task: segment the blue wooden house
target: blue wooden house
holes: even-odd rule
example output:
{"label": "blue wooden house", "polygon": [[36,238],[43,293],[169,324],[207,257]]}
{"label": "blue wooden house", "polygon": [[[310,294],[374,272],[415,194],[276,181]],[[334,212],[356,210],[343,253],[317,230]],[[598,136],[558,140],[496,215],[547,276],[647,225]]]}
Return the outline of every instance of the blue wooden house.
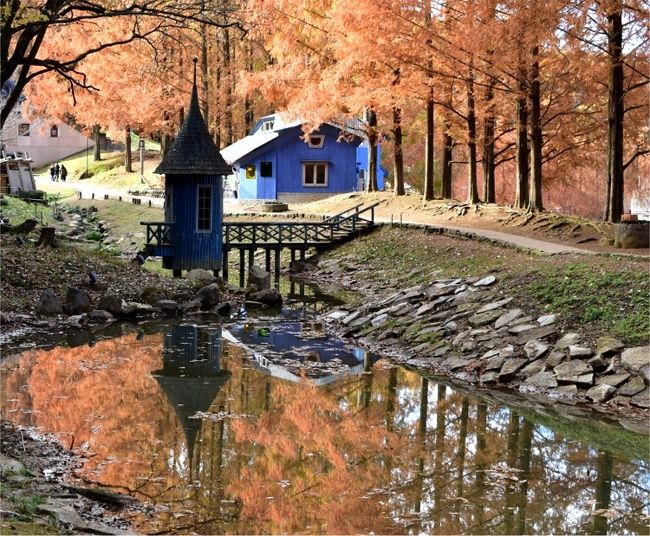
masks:
{"label": "blue wooden house", "polygon": [[[261,118],[248,136],[223,149],[221,153],[225,160],[232,165],[235,176],[234,185],[240,199],[291,200],[324,197],[340,193],[364,190],[367,177],[367,144],[358,132],[347,128],[342,140],[340,128],[325,123],[304,140],[301,121],[286,122],[280,113]],[[379,189],[383,189],[383,172],[378,174]]]}
{"label": "blue wooden house", "polygon": [[199,268],[217,270],[221,269],[222,256],[223,178],[231,172],[230,166],[225,162],[211,137],[200,111],[195,76],[195,80],[188,112],[174,143],[154,173],[165,174],[165,222],[143,222],[147,227],[147,242],[145,250],[148,255],[162,256],[163,267],[174,271],[174,276],[181,276],[181,271]]}

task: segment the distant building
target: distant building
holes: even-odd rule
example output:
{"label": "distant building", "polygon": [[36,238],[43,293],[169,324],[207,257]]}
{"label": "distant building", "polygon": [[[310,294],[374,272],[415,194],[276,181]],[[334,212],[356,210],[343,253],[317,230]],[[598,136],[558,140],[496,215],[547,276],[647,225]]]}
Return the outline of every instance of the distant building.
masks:
{"label": "distant building", "polygon": [[64,123],[51,122],[45,119],[37,119],[31,122],[22,119],[12,121],[4,127],[2,134],[2,142],[6,153],[16,153],[26,155],[31,158],[33,167],[38,168],[50,163],[59,161],[69,156],[94,147],[94,142],[79,131]]}
{"label": "distant building", "polygon": [[[348,130],[344,140],[339,140],[341,132],[338,127],[325,123],[304,140],[301,121],[286,122],[280,114],[273,114],[260,119],[248,136],[223,149],[221,153],[227,163],[233,166],[234,178],[231,188],[235,189],[239,198],[290,201],[305,201],[345,192],[365,190],[368,174],[367,147],[358,131]],[[383,188],[383,171],[378,176],[379,189]]]}

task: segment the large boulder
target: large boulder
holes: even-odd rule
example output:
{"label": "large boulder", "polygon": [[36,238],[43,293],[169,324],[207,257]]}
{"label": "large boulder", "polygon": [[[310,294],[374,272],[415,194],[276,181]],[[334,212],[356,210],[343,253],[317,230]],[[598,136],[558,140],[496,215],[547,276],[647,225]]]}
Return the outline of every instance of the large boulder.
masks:
{"label": "large boulder", "polygon": [[213,272],[207,270],[201,269],[194,269],[186,272],[186,279],[192,281],[199,281],[207,283],[212,282],[216,279]]}
{"label": "large boulder", "polygon": [[270,273],[263,269],[254,265],[249,268],[248,275],[248,283],[249,287],[254,286],[257,291],[265,290],[270,288]]}
{"label": "large boulder", "polygon": [[126,302],[120,297],[116,295],[111,294],[107,294],[100,299],[97,309],[107,311],[114,316],[120,316],[126,306]]}
{"label": "large boulder", "polygon": [[621,363],[626,369],[639,374],[645,379],[646,383],[650,381],[650,346],[640,346],[638,347],[634,347],[624,350],[621,356]]}
{"label": "large boulder", "polygon": [[204,287],[203,287],[195,294],[194,298],[200,301],[202,310],[207,310],[221,302],[220,301],[221,294],[220,285],[217,283],[213,283]]}
{"label": "large boulder", "polygon": [[51,316],[63,313],[63,308],[57,295],[51,290],[45,290],[41,295],[36,306],[36,314],[40,316]]}
{"label": "large boulder", "polygon": [[592,367],[582,360],[571,360],[560,364],[555,367],[554,370],[558,383],[572,383],[582,385],[593,385],[593,371]]}
{"label": "large boulder", "polygon": [[280,307],[283,301],[282,297],[278,290],[274,289],[266,289],[256,292],[252,293],[249,297],[250,300],[261,303],[270,307]]}
{"label": "large boulder", "polygon": [[71,315],[77,315],[91,311],[91,301],[88,293],[80,289],[73,287],[69,287],[66,296],[64,306],[63,308],[66,314]]}

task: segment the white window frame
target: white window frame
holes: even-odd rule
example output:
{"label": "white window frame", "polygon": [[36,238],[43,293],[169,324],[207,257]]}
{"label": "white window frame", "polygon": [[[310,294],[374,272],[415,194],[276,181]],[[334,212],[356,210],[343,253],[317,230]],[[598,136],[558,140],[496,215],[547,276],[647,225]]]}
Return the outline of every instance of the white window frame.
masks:
{"label": "white window frame", "polygon": [[[195,228],[197,233],[211,233],[213,226],[213,189],[212,185],[197,185],[196,217],[196,224]],[[200,215],[199,212],[200,211],[201,191],[203,189],[209,189],[209,227],[206,229],[199,228]]]}
{"label": "white window frame", "polygon": [[[324,188],[328,187],[329,182],[328,178],[329,162],[325,161],[304,161],[302,164],[302,183],[303,187],[314,188]],[[325,182],[321,184],[316,183],[316,174],[317,166],[321,166],[320,165],[324,166],[325,176]],[[307,166],[314,166],[311,179],[312,182],[308,182],[307,171]]]}
{"label": "white window frame", "polygon": [[264,132],[269,131],[273,131],[274,125],[274,120],[268,120],[264,122],[263,122],[260,130]]}
{"label": "white window frame", "polygon": [[28,137],[30,136],[31,128],[31,124],[29,123],[20,123],[18,126],[18,135],[24,137]]}
{"label": "white window frame", "polygon": [[[321,134],[313,134],[315,135],[310,135],[307,139],[307,143],[309,148],[314,149],[322,149],[324,144],[325,136]],[[319,139],[317,143],[314,143],[311,141],[315,139]]]}

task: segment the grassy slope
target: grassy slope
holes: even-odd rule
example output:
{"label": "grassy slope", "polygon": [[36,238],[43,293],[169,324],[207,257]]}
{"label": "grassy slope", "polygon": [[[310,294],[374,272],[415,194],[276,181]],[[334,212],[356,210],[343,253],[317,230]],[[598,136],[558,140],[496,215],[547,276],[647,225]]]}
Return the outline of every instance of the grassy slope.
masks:
{"label": "grassy slope", "polygon": [[650,298],[647,259],[640,259],[565,255],[559,256],[533,255],[476,241],[452,239],[448,237],[423,233],[419,231],[387,228],[357,241],[352,242],[327,255],[338,259],[342,264],[359,268],[355,273],[358,278],[366,278],[393,288],[402,288],[437,278],[483,276],[489,273],[496,273],[504,291],[514,296],[517,303],[526,310],[533,310],[540,314],[550,312],[559,314],[562,325],[567,329],[578,330],[593,339],[606,334],[619,337],[628,344],[646,344],[650,337]]}

